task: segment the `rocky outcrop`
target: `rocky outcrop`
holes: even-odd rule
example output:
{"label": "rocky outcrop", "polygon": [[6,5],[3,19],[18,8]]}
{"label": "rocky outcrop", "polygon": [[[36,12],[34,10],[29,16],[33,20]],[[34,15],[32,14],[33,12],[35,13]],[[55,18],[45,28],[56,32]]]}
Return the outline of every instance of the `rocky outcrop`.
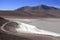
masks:
{"label": "rocky outcrop", "polygon": [[[10,20],[5,19],[1,17],[0,18],[0,28],[1,30],[3,26],[4,28],[4,29],[8,31],[11,31],[15,32],[15,28],[19,27],[18,26],[18,23],[10,21]],[[4,31],[3,29],[2,31]]]}
{"label": "rocky outcrop", "polygon": [[0,25],[1,27],[4,23],[10,21],[5,19],[1,17],[0,17]]}

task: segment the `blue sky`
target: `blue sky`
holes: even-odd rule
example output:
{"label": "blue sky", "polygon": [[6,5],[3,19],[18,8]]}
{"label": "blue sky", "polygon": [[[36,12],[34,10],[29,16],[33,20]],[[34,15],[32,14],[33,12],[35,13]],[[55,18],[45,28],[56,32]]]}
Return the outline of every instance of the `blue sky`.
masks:
{"label": "blue sky", "polygon": [[0,0],[0,10],[12,10],[16,9],[20,7],[27,6],[34,6],[43,4],[51,6],[59,7],[60,9],[60,0]]}

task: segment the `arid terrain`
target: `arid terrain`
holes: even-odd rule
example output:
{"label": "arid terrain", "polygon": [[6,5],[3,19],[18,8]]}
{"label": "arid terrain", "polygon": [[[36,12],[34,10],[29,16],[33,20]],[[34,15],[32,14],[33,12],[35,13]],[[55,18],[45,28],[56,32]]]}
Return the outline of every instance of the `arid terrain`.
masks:
{"label": "arid terrain", "polygon": [[[38,5],[38,6],[32,6],[32,7],[31,6],[24,6],[25,7],[18,8],[14,10],[0,10],[0,16],[3,17],[3,18],[0,18],[0,40],[60,40],[60,31],[59,30],[60,30],[60,8],[52,7],[51,6],[47,6],[47,5]],[[21,25],[22,25],[22,27],[21,28],[22,31],[20,31],[20,28],[19,31],[17,33],[15,29],[16,27],[19,27],[18,24],[15,23],[20,22]],[[26,29],[26,32],[28,32],[28,33],[21,33],[21,32],[24,32],[25,30],[23,29],[23,26]],[[4,23],[9,22],[9,23],[7,23],[6,25]],[[35,28],[39,29],[39,30],[36,30]],[[44,30],[44,31],[41,31],[41,30]],[[37,34],[35,34],[37,32]],[[47,33],[47,35],[45,35]],[[4,18],[6,18],[4,19]],[[36,27],[34,28],[34,27]],[[31,28],[33,28],[31,29]],[[38,34],[38,33],[40,33]],[[28,25],[28,26],[27,26]],[[30,26],[29,25],[30,25]],[[29,27],[30,27],[30,28]],[[29,29],[28,28],[29,28]],[[29,29],[30,29],[30,30]],[[20,31],[20,32],[19,31]],[[49,34],[49,35],[48,35]]]}

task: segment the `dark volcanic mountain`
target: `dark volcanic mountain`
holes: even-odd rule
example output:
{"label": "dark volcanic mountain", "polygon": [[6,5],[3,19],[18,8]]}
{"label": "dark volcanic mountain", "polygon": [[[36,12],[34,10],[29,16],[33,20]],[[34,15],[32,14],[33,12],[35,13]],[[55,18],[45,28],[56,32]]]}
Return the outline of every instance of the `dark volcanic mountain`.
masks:
{"label": "dark volcanic mountain", "polygon": [[32,6],[25,6],[17,9],[15,10],[21,11],[25,11],[34,12],[38,12],[50,10],[59,10],[59,9],[54,7],[43,5],[38,5],[40,6],[36,6],[30,7]]}
{"label": "dark volcanic mountain", "polygon": [[26,17],[46,17],[44,18],[51,17],[56,18],[56,17],[60,18],[60,9],[58,8],[45,5],[40,5],[36,6],[26,6],[19,8],[15,9],[17,10],[9,11],[0,11],[0,15],[7,16],[13,16]]}

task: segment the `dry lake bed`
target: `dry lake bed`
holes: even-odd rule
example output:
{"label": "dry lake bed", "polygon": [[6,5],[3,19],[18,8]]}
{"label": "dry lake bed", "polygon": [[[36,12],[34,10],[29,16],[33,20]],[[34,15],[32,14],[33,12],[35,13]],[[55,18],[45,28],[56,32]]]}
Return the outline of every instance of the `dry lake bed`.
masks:
{"label": "dry lake bed", "polygon": [[25,26],[25,24],[32,25],[31,27],[34,26],[39,29],[41,30],[45,30],[50,32],[55,33],[59,35],[60,35],[60,19],[58,18],[45,18],[33,19],[26,19],[28,18],[24,19],[12,18],[6,18],[6,19],[16,22],[24,23]]}

